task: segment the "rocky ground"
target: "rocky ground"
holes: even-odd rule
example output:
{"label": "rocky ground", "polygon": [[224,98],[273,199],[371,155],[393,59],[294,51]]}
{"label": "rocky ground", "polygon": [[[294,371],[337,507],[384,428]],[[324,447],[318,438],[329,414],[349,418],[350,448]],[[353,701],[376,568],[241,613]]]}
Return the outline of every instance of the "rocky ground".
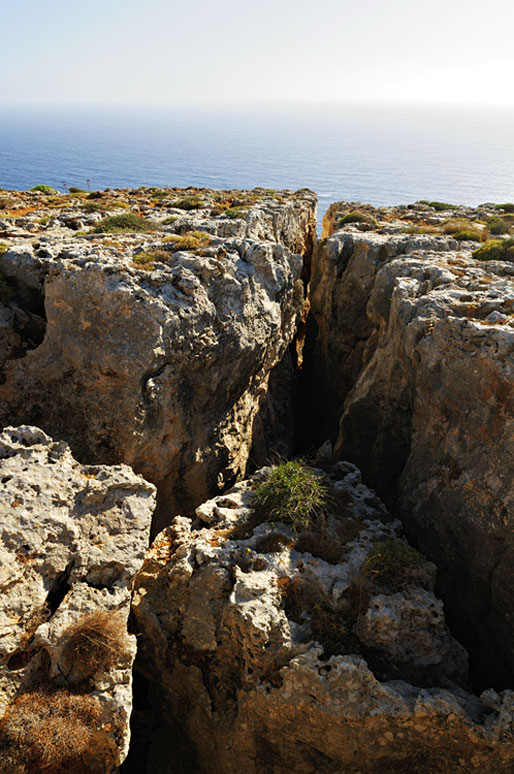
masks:
{"label": "rocky ground", "polygon": [[[514,771],[512,540],[514,277],[514,205],[458,207],[434,201],[380,209],[359,203],[334,203],[325,216],[322,240],[314,246],[316,198],[311,192],[177,190],[146,188],[135,191],[0,192],[0,427],[0,504],[3,514],[0,654],[0,755],[3,770],[17,774],[85,772],[109,774],[125,759],[129,743],[128,718],[134,701],[133,736],[124,774],[180,774],[206,772],[392,774]],[[271,470],[242,478],[275,455],[310,454],[328,438],[316,456],[316,475],[331,495],[308,525],[272,518],[255,507],[258,487]]]}

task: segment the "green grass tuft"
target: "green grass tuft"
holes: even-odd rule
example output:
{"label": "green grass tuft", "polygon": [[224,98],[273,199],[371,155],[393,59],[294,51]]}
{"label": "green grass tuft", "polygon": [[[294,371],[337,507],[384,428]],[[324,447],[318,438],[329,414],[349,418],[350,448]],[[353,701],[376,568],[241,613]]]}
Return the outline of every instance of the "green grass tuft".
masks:
{"label": "green grass tuft", "polygon": [[323,481],[300,460],[293,460],[279,465],[272,470],[266,481],[258,485],[256,489],[257,509],[267,518],[274,521],[284,521],[292,524],[295,532],[302,528],[307,528],[311,523],[313,518],[328,499],[328,491]]}

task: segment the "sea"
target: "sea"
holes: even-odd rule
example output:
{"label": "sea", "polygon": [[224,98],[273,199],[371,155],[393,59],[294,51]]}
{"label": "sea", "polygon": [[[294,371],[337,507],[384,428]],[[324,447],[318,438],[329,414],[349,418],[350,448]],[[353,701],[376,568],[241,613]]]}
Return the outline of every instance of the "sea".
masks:
{"label": "sea", "polygon": [[190,108],[22,107],[0,110],[0,188],[22,190],[43,183],[63,191],[71,185],[88,190],[139,186],[233,188],[311,188],[319,196],[319,222],[330,202],[342,200],[367,202],[379,206],[413,202],[424,199],[474,205],[486,202],[514,201],[514,110],[495,108],[457,108],[447,106],[339,105],[277,105],[241,108]]}

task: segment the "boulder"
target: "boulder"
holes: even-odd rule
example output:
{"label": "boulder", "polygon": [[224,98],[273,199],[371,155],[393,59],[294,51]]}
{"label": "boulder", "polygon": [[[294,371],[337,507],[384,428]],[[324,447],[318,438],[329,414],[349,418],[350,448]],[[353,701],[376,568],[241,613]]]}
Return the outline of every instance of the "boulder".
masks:
{"label": "boulder", "polygon": [[113,771],[127,755],[130,735],[129,724],[132,702],[132,666],[136,652],[136,639],[127,629],[133,579],[142,564],[148,543],[155,498],[154,487],[134,474],[128,466],[83,466],[75,461],[66,443],[53,441],[36,427],[7,428],[0,436],[0,511],[3,519],[0,546],[0,759],[3,771],[23,774],[51,766],[71,769],[103,774]]}

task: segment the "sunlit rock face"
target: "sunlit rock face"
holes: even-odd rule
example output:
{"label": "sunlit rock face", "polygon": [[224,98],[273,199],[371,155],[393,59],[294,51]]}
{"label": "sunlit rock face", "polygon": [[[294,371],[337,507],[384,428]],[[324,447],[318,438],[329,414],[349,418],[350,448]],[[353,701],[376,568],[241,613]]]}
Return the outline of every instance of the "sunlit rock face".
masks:
{"label": "sunlit rock face", "polygon": [[[457,240],[450,234],[404,233],[408,219],[418,224],[430,219],[432,233],[447,215],[436,214],[426,207],[373,210],[374,223],[337,226],[344,207],[336,204],[326,224],[327,233],[334,232],[316,254],[313,265],[310,300],[317,325],[317,341],[311,348],[308,369],[321,377],[315,383],[320,405],[329,407],[324,417],[335,441],[335,458],[350,459],[360,466],[364,476],[396,510],[413,542],[439,566],[439,588],[454,627],[470,652],[474,674],[479,682],[491,681],[500,688],[511,684],[514,672],[513,635],[514,500],[511,486],[514,470],[513,372],[514,364],[514,265],[507,261],[486,261],[472,255],[480,244]],[[450,216],[466,217],[471,225],[492,215],[491,205],[482,210],[463,208]]]}
{"label": "sunlit rock face", "polygon": [[[185,513],[245,471],[254,438],[254,422],[259,428],[254,464],[270,453],[277,438],[280,451],[291,452],[290,425],[293,370],[290,361],[275,381],[278,394],[288,396],[282,411],[272,413],[266,405],[270,375],[289,353],[303,305],[302,270],[310,255],[315,230],[316,197],[310,192],[270,192],[259,189],[251,192],[171,191],[154,201],[150,192],[111,192],[101,199],[67,201],[40,226],[46,212],[39,197],[36,212],[7,223],[0,267],[4,292],[0,294],[0,322],[8,334],[0,351],[2,370],[0,388],[0,423],[30,422],[67,441],[80,460],[90,463],[127,463],[158,486],[160,523],[165,524],[179,507]],[[106,223],[106,215],[131,216],[145,217],[141,233],[88,233]],[[13,318],[25,315],[25,329],[14,325]],[[104,201],[102,213],[88,210]]]}
{"label": "sunlit rock face", "polygon": [[133,612],[140,633],[138,667],[149,683],[156,710],[146,725],[146,772],[164,774],[189,771],[223,774],[239,772],[281,774],[292,771],[308,774],[318,770],[367,774],[407,771],[445,774],[483,770],[489,774],[511,771],[514,759],[514,694],[489,691],[479,697],[467,690],[467,659],[464,650],[450,635],[439,600],[434,594],[435,566],[405,544],[399,522],[392,519],[374,493],[362,484],[358,469],[349,463],[335,465],[328,480],[332,496],[330,508],[305,529],[254,518],[255,486],[266,471],[199,507],[194,521],[179,517],[156,538],[136,581]]}
{"label": "sunlit rock face", "polygon": [[[54,765],[54,770],[81,760],[80,745],[84,745],[84,771],[104,773],[113,771],[126,757],[130,738],[129,725],[132,703],[132,666],[136,651],[136,638],[127,632],[133,579],[142,563],[148,543],[156,490],[126,466],[83,466],[75,461],[66,443],[53,441],[37,427],[7,428],[0,436],[1,587],[0,604],[0,759],[2,771],[23,774]],[[47,724],[62,713],[61,726]],[[80,726],[80,720],[87,709],[88,723]]]}

